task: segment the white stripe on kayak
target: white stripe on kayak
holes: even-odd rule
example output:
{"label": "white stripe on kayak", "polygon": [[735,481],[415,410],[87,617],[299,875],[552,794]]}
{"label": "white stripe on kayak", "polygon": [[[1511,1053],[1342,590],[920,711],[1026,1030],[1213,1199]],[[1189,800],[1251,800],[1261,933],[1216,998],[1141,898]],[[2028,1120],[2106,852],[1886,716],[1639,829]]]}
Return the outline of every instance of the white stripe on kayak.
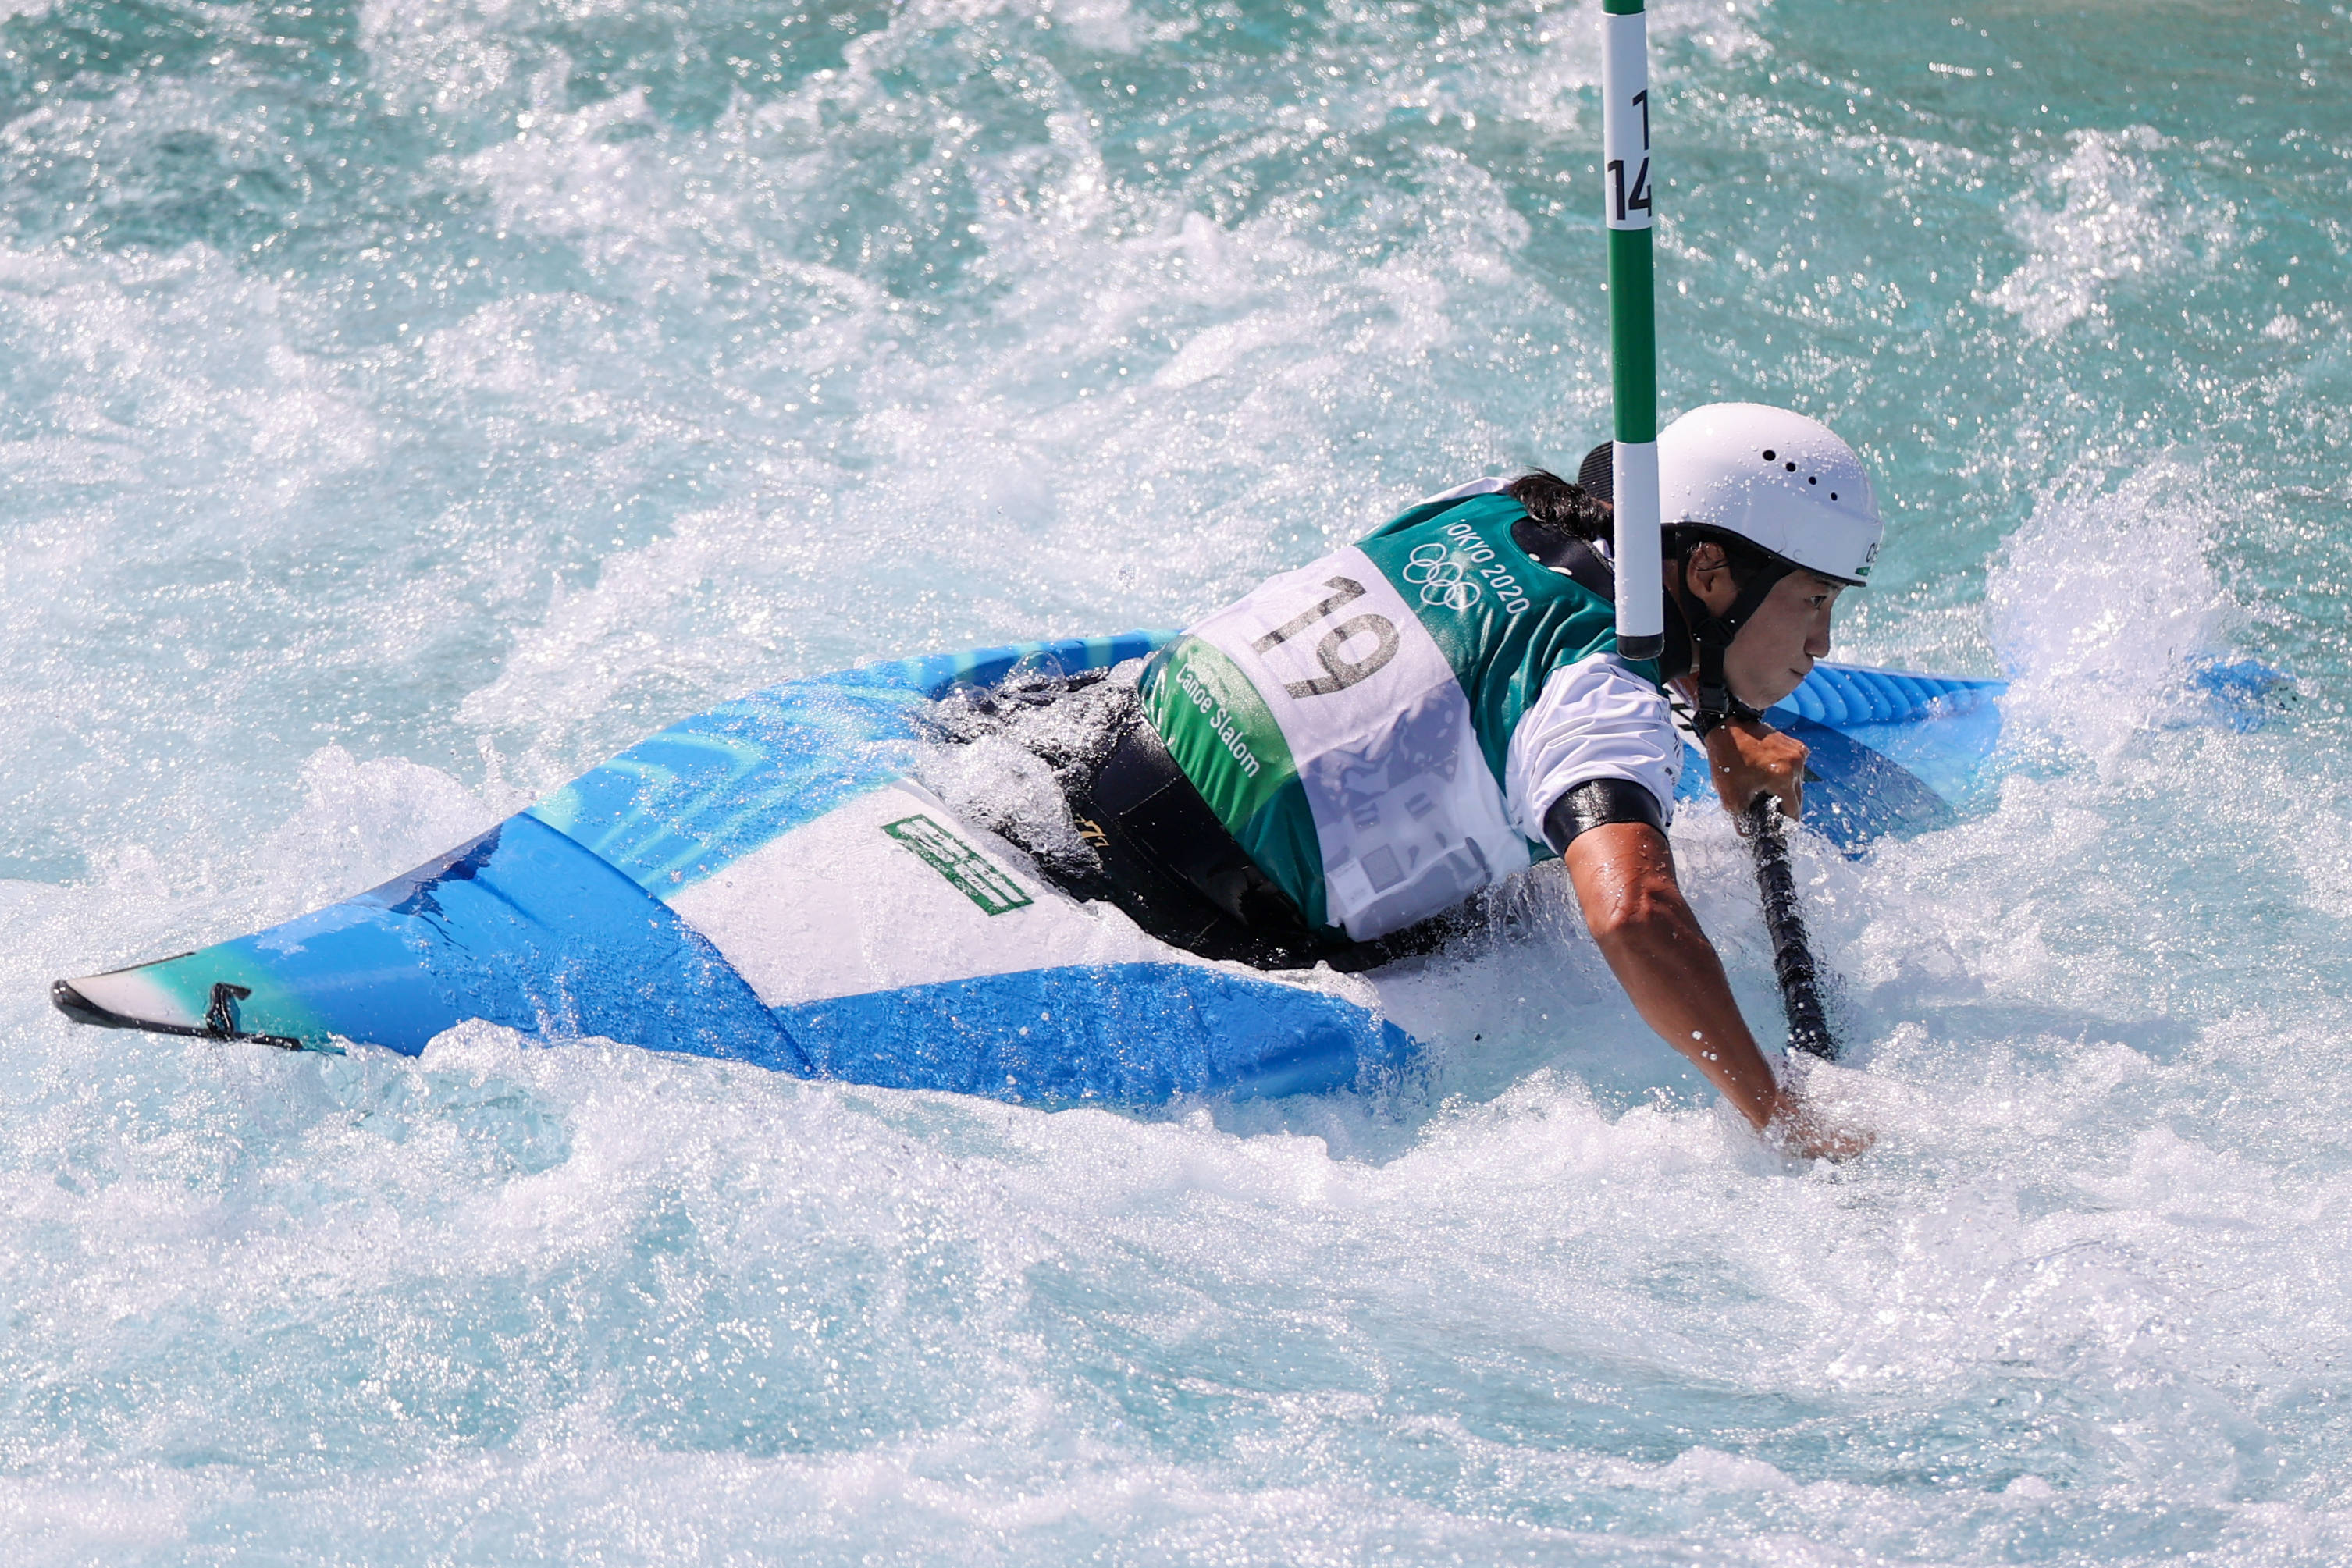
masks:
{"label": "white stripe on kayak", "polygon": [[183,1001],[142,971],[145,967],[77,978],[67,982],[89,1003],[122,1018],[142,1022],[192,1029],[204,1027],[205,1019],[200,1014],[192,1013]]}
{"label": "white stripe on kayak", "polygon": [[[904,781],[859,797],[783,835],[674,897],[669,907],[713,944],[770,1007],[1042,968],[1145,962],[1205,963],[1146,935],[1120,911],[1102,904],[1081,904],[1039,878],[1028,858],[995,835],[967,825],[926,789]],[[959,847],[979,858],[958,864]]]}

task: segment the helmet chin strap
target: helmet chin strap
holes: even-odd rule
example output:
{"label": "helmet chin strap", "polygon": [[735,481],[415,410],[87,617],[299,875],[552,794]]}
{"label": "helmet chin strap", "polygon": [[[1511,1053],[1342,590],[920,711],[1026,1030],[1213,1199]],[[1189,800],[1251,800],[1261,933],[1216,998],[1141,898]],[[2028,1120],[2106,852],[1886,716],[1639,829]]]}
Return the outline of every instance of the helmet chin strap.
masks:
{"label": "helmet chin strap", "polygon": [[1678,598],[1689,601],[1681,607],[1696,653],[1697,696],[1693,714],[1693,727],[1702,741],[1730,718],[1758,719],[1760,713],[1730,693],[1725,671],[1726,654],[1739,632],[1790,569],[1763,571],[1742,586],[1732,604],[1720,616],[1708,611],[1689,584],[1687,554],[1677,562],[1680,579]]}

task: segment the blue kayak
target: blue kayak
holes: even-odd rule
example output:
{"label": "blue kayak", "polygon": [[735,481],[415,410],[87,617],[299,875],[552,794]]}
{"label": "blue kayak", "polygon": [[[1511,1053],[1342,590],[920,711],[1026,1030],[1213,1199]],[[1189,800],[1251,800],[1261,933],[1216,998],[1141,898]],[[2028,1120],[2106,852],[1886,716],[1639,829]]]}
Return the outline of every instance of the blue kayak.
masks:
{"label": "blue kayak", "polygon": [[[56,1004],[81,1022],[331,1051],[360,1043],[415,1055],[449,1027],[481,1019],[547,1041],[594,1037],[876,1086],[951,1091],[1024,1102],[1150,1103],[1192,1094],[1278,1095],[1349,1088],[1407,1067],[1419,1046],[1377,1009],[1377,987],[1328,971],[1268,972],[1206,960],[1155,939],[1115,908],[1070,897],[1013,844],[958,815],[914,776],[926,715],[960,686],[987,688],[1025,670],[1075,675],[1148,655],[1172,633],[1138,632],[916,658],[787,682],[671,726],[446,854],[383,885],[265,931],[124,970],[55,983]],[[1983,779],[2000,732],[2000,683],[1823,664],[1769,718],[1811,747],[1807,822],[1845,851],[1952,823]],[[1696,753],[1684,772],[1684,794],[1712,798]]]}

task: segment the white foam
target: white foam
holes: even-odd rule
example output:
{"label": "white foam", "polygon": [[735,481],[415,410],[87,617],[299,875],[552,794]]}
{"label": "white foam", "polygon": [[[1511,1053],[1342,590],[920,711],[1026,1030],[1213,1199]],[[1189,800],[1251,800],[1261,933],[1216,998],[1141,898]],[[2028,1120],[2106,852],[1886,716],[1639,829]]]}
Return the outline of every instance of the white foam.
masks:
{"label": "white foam", "polygon": [[300,776],[307,798],[301,810],[268,834],[260,852],[279,867],[299,868],[299,879],[278,883],[273,895],[310,907],[331,902],[411,869],[494,826],[499,813],[474,792],[442,771],[393,758],[361,763],[341,747],[330,747],[312,757]]}
{"label": "white foam", "polygon": [[2014,683],[2003,714],[2013,723],[2042,726],[2095,757],[2108,758],[2144,731],[2177,686],[2187,660],[2220,646],[2233,612],[2207,562],[2210,530],[2232,507],[2205,473],[2181,456],[2148,462],[2113,479],[2096,470],[2077,473],[2058,484],[2004,545],[1986,586],[1994,642]]}
{"label": "white foam", "polygon": [[1990,292],[1988,301],[2014,312],[2031,333],[2053,337],[2074,321],[2109,317],[2108,294],[2119,281],[2153,278],[2181,264],[2200,247],[2226,245],[2234,226],[2234,209],[2226,202],[2180,200],[2147,155],[2166,150],[2168,141],[2146,125],[2112,131],[2094,129],[2070,132],[2067,157],[2042,172],[2041,184],[2059,200],[2055,210],[2032,200],[2019,200],[2010,210],[2009,225],[2031,257]]}

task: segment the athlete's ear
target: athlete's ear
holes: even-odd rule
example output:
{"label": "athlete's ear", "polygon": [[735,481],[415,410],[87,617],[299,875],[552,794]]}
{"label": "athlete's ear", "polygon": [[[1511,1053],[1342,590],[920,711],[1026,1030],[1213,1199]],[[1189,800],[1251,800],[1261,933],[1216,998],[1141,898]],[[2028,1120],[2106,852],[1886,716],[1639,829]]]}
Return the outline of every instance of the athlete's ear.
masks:
{"label": "athlete's ear", "polygon": [[1727,554],[1719,544],[1709,541],[1697,544],[1685,558],[1684,576],[1686,591],[1703,603],[1710,613],[1720,614],[1729,608],[1738,597],[1737,589],[1733,581]]}

